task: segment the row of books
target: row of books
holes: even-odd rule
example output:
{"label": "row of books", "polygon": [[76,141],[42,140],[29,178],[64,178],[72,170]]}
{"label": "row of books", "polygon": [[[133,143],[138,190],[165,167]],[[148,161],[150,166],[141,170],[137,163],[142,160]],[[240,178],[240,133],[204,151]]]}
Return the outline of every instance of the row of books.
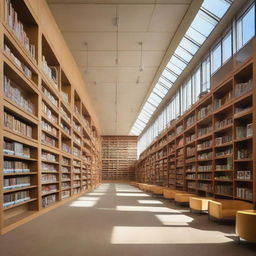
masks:
{"label": "row of books", "polygon": [[214,178],[217,182],[219,180],[224,181],[222,180],[227,181],[232,181],[232,179],[233,179],[231,175],[220,175],[218,176],[217,176]]}
{"label": "row of books", "polygon": [[191,166],[187,166],[186,171],[187,172],[195,172],[196,170],[196,166],[194,165],[189,165]]}
{"label": "row of books", "polygon": [[66,165],[70,165],[70,159],[66,158],[67,157],[62,157],[62,164]]}
{"label": "row of books", "polygon": [[243,148],[242,149],[238,149],[237,154],[237,160],[245,159],[250,158],[248,159],[252,158],[252,153],[251,149]]}
{"label": "row of books", "polygon": [[215,98],[214,101],[214,109],[218,109],[219,108],[226,103],[232,98],[233,93],[234,92],[230,91],[228,92],[223,96],[220,98]]}
{"label": "row of books", "polygon": [[71,154],[71,147],[67,144],[63,142],[62,143],[62,150],[70,154]]}
{"label": "row of books", "polygon": [[189,117],[186,121],[186,126],[187,128],[191,126],[195,123],[196,119],[195,115],[193,115]]}
{"label": "row of books", "polygon": [[42,168],[42,172],[55,172],[53,173],[57,172],[57,170],[55,166],[55,165],[42,162],[42,166],[41,164]]}
{"label": "row of books", "polygon": [[71,122],[71,120],[70,116],[63,107],[62,105],[60,108],[60,111],[66,119],[70,122]]}
{"label": "row of books", "polygon": [[232,170],[233,165],[232,162],[228,162],[227,164],[216,164],[216,169],[217,171],[226,170]]}
{"label": "row of books", "polygon": [[43,100],[42,103],[42,110],[43,112],[47,117],[50,121],[56,124],[58,123],[58,118],[54,113],[44,102]]}
{"label": "row of books", "polygon": [[56,202],[57,200],[56,194],[51,194],[53,195],[49,195],[42,198],[42,207],[46,207]]}
{"label": "row of books", "polygon": [[21,157],[30,158],[30,148],[27,146],[21,143],[8,141],[4,141],[4,151],[3,149],[4,154],[11,155],[19,156]]}
{"label": "row of books", "polygon": [[42,67],[45,74],[53,81],[56,88],[58,88],[58,69],[54,66],[52,66],[48,65],[48,64],[44,55],[42,57]]}
{"label": "row of books", "polygon": [[210,173],[199,173],[201,174],[197,174],[197,178],[200,179],[212,179],[212,174]]}
{"label": "row of books", "polygon": [[198,120],[203,118],[204,117],[208,115],[212,112],[212,105],[210,104],[205,107],[203,107],[198,111],[197,116]]}
{"label": "row of books", "polygon": [[197,187],[198,185],[198,188],[204,191],[211,192],[213,191],[213,187],[212,183],[208,183],[210,182],[206,183],[198,182]]}
{"label": "row of books", "polygon": [[233,189],[232,185],[225,185],[219,184],[215,184],[215,192],[221,194],[232,195],[233,191]]}
{"label": "row of books", "polygon": [[81,169],[77,167],[73,167],[73,172],[76,173],[81,173]]}
{"label": "row of books", "polygon": [[52,134],[52,135],[57,136],[58,131],[57,130],[57,129],[47,122],[43,120],[42,119],[41,125],[42,129],[46,130],[47,131]]}
{"label": "row of books", "polygon": [[69,190],[65,190],[63,191],[62,191],[61,195],[62,199],[63,199],[67,198],[71,196],[71,192]]}
{"label": "row of books", "polygon": [[5,208],[13,206],[13,205],[22,203],[31,199],[28,190],[24,190],[24,191],[15,192],[13,193],[9,193],[4,195],[4,200],[3,207]]}
{"label": "row of books", "polygon": [[64,173],[62,173],[61,179],[64,180],[70,179],[70,174]]}
{"label": "row of books", "polygon": [[22,71],[24,75],[30,79],[32,78],[32,71],[21,61],[15,56],[9,47],[5,44],[4,47],[5,52],[9,55],[17,67]]}
{"label": "row of books", "polygon": [[58,105],[58,101],[54,96],[47,88],[43,86],[42,89],[43,94],[44,94],[53,105],[57,107]]}
{"label": "row of books", "polygon": [[44,151],[42,151],[42,155],[41,156],[42,160],[48,161],[57,162],[56,154],[55,156],[54,154]]}
{"label": "row of books", "polygon": [[82,128],[80,124],[77,124],[73,119],[73,126],[79,134],[82,132]]}
{"label": "row of books", "polygon": [[7,25],[9,26],[16,36],[26,50],[27,50],[31,57],[35,58],[35,45],[33,44],[31,44],[30,40],[25,31],[24,26],[19,19],[17,12],[15,11],[11,2],[11,0],[6,0],[5,16]]}
{"label": "row of books", "polygon": [[251,200],[252,202],[253,198],[253,194],[252,190],[247,188],[241,187],[237,187],[236,190],[237,194],[236,192],[237,197],[248,200]]}
{"label": "row of books", "polygon": [[218,146],[223,144],[228,143],[232,141],[232,135],[227,134],[227,135],[222,136],[220,137],[216,137],[215,140],[215,145]]}
{"label": "row of books", "polygon": [[62,120],[60,124],[60,125],[64,132],[65,132],[70,135],[70,129]]}
{"label": "row of books", "polygon": [[177,127],[176,130],[176,134],[181,134],[179,133],[183,132],[183,125],[181,125]]}
{"label": "row of books", "polygon": [[192,134],[186,137],[186,143],[188,143],[196,139],[196,134]]}
{"label": "row of books", "polygon": [[9,129],[13,131],[14,132],[27,137],[32,138],[32,126],[29,125],[22,121],[21,121],[12,115],[6,112],[4,112],[4,126]]}
{"label": "row of books", "polygon": [[242,171],[237,171],[237,179],[242,180],[251,180],[252,176],[252,174],[251,170],[246,170]]}
{"label": "row of books", "polygon": [[240,83],[236,84],[235,87],[235,97],[239,97],[248,92],[252,90],[252,82],[251,78],[248,82]]}
{"label": "row of books", "polygon": [[81,138],[77,137],[79,136],[74,135],[74,138],[73,138],[75,142],[79,145],[81,145],[82,141],[81,142]]}
{"label": "row of books", "polygon": [[232,154],[233,152],[233,148],[231,147],[229,148],[227,148],[223,150],[216,152],[216,157],[225,156],[226,155],[227,156]]}
{"label": "row of books", "polygon": [[211,132],[212,132],[212,126],[210,125],[211,126],[203,127],[199,128],[198,131],[198,137],[205,135]]}
{"label": "row of books", "polygon": [[203,160],[212,159],[213,155],[213,153],[211,152],[206,152],[198,154],[198,160]]}
{"label": "row of books", "polygon": [[196,179],[196,174],[187,174],[186,178],[189,179]]}
{"label": "row of books", "polygon": [[212,165],[199,165],[198,167],[198,171],[212,171],[213,168]]}
{"label": "row of books", "polygon": [[69,101],[69,94],[63,91],[61,91],[61,95],[62,97],[65,101],[67,104]]}
{"label": "row of books", "polygon": [[253,135],[253,128],[252,123],[250,123],[245,126],[237,126],[236,129],[236,137],[237,139],[249,137]]}
{"label": "row of books", "polygon": [[3,169],[4,174],[21,173],[25,173],[30,172],[30,169],[28,163],[20,161],[14,161],[4,160],[4,171]]}
{"label": "row of books", "polygon": [[73,149],[73,155],[77,157],[80,157],[81,155],[81,150],[74,146]]}
{"label": "row of books", "polygon": [[215,128],[218,129],[225,127],[232,124],[233,123],[233,119],[231,118],[225,118],[227,119],[220,120],[216,120],[215,123]]}
{"label": "row of books", "polygon": [[4,178],[4,188],[2,189],[7,190],[17,189],[20,188],[30,186],[30,176],[21,176],[23,177],[18,177]]}
{"label": "row of books", "polygon": [[52,192],[56,192],[57,190],[57,185],[55,184],[51,184],[49,185],[42,185],[42,195],[44,195]]}
{"label": "row of books", "polygon": [[61,166],[61,172],[66,173],[68,173],[69,172],[70,174],[70,169],[69,168],[65,166]]}
{"label": "row of books", "polygon": [[212,146],[212,140],[207,140],[202,142],[198,144],[197,145],[197,150],[203,150],[204,149]]}
{"label": "row of books", "polygon": [[196,152],[195,147],[191,146],[193,147],[187,147],[186,150],[186,156],[188,157],[194,155]]}
{"label": "row of books", "polygon": [[42,132],[41,137],[41,141],[42,143],[53,147],[57,147],[58,145],[58,141],[55,139],[49,136],[44,132]]}
{"label": "row of books", "polygon": [[7,98],[8,98],[20,107],[26,111],[30,113],[35,114],[35,107],[34,105],[26,94],[24,90],[22,89],[12,81],[6,76],[4,76],[4,93]]}
{"label": "row of books", "polygon": [[57,175],[55,174],[50,174],[46,173],[48,174],[42,174],[41,179],[41,180],[43,183],[48,182],[56,182],[57,180]]}

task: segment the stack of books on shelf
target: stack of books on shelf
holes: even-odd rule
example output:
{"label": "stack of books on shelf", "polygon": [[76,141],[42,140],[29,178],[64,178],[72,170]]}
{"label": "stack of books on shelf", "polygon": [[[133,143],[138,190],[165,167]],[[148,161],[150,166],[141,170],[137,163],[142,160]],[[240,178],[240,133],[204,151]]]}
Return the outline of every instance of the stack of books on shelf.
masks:
{"label": "stack of books on shelf", "polygon": [[212,171],[212,165],[199,165],[198,167],[198,171],[202,172],[207,171]]}
{"label": "stack of books on shelf", "polygon": [[45,144],[53,147],[57,147],[57,140],[47,135],[46,133],[42,132],[41,137],[41,142]]}
{"label": "stack of books on shelf", "polygon": [[219,108],[229,101],[232,97],[232,91],[229,91],[229,92],[225,94],[222,98],[218,98],[214,99],[214,109],[218,109]]}
{"label": "stack of books on shelf", "polygon": [[47,131],[52,134],[52,135],[57,136],[57,129],[47,122],[43,120],[42,119],[41,124],[42,129],[46,130]]}
{"label": "stack of books on shelf", "polygon": [[227,158],[227,163],[225,164],[216,164],[216,169],[217,171],[226,170],[232,170],[233,165],[233,161],[232,158]]}
{"label": "stack of books on shelf", "polygon": [[57,177],[56,174],[42,174],[42,178],[41,179],[42,183],[52,182],[56,182],[57,181]]}
{"label": "stack of books on shelf", "polygon": [[232,135],[226,135],[224,136],[223,136],[215,138],[215,145],[218,146],[223,144],[228,143],[232,141]]}
{"label": "stack of books on shelf", "polygon": [[62,193],[62,199],[63,199],[67,198],[71,196],[71,194],[69,190],[66,190],[62,191],[61,195]]}
{"label": "stack of books on shelf", "polygon": [[14,9],[10,0],[5,0],[6,2],[5,15],[7,24],[14,33],[23,46],[29,53],[31,57],[35,58],[35,45],[30,43],[30,40],[25,31],[24,26],[20,21],[17,13]]}
{"label": "stack of books on shelf", "polygon": [[233,123],[233,119],[231,118],[225,118],[227,119],[220,120],[216,120],[215,123],[215,128],[218,129],[225,127],[232,124]]}
{"label": "stack of books on shelf", "polygon": [[62,143],[62,150],[67,153],[71,154],[71,147],[67,144],[63,142]]}
{"label": "stack of books on shelf", "polygon": [[42,110],[44,114],[45,112],[45,114],[50,121],[56,124],[58,123],[58,119],[57,117],[49,107],[43,102],[42,103]]}
{"label": "stack of books on shelf", "polygon": [[212,111],[212,105],[210,104],[205,107],[203,107],[198,111],[197,116],[198,120],[199,120],[210,114]]}
{"label": "stack of books on shelf", "polygon": [[250,81],[243,83],[239,83],[235,85],[235,97],[239,97],[248,92],[252,90],[252,85],[253,87],[252,80],[248,80]]}
{"label": "stack of books on shelf", "polygon": [[237,194],[236,194],[238,198],[239,196],[239,198],[248,200],[252,201],[253,199],[253,194],[252,190],[247,188],[242,187],[238,187],[236,188]]}
{"label": "stack of books on shelf", "polygon": [[58,101],[53,95],[47,88],[43,86],[42,89],[43,94],[47,97],[52,104],[57,107],[58,105]]}
{"label": "stack of books on shelf", "polygon": [[213,153],[211,152],[206,152],[198,154],[198,160],[203,160],[212,159]]}
{"label": "stack of books on shelf", "polygon": [[60,110],[61,112],[68,121],[71,122],[71,118],[70,117],[63,107],[61,105]]}
{"label": "stack of books on shelf", "polygon": [[253,128],[252,123],[250,123],[245,126],[237,126],[236,129],[236,137],[237,139],[249,137],[253,135]]}
{"label": "stack of books on shelf", "polygon": [[42,166],[42,171],[45,172],[53,172],[53,173],[57,172],[57,170],[55,166],[56,165],[45,163],[44,162],[40,165]]}
{"label": "stack of books on shelf", "polygon": [[12,161],[4,160],[4,171],[3,169],[4,174],[19,173],[26,173],[30,172],[30,170],[28,164],[26,162],[18,161]]}
{"label": "stack of books on shelf", "polygon": [[24,75],[30,79],[32,78],[32,71],[22,62],[14,55],[9,47],[5,44],[4,47],[5,52],[9,55],[18,68],[22,71]]}
{"label": "stack of books on shelf", "polygon": [[53,81],[55,86],[56,86],[57,89],[58,85],[58,71],[56,67],[54,66],[49,66],[44,55],[42,57],[42,61],[43,69],[44,73]]}
{"label": "stack of books on shelf", "polygon": [[30,158],[30,148],[21,143],[8,141],[4,141],[4,151],[3,149],[4,154],[10,155],[14,155],[26,158]]}
{"label": "stack of books on shelf", "polygon": [[198,143],[197,146],[197,150],[203,150],[204,149],[212,146],[212,140],[208,140],[204,141],[202,143]]}
{"label": "stack of books on shelf", "polygon": [[176,130],[176,134],[179,134],[183,132],[183,125],[181,125],[177,127]]}
{"label": "stack of books on shelf", "polygon": [[245,170],[241,171],[237,171],[237,179],[240,180],[251,180],[252,176],[252,174],[251,170]]}
{"label": "stack of books on shelf", "polygon": [[200,137],[209,133],[212,131],[212,125],[208,125],[210,126],[199,128],[198,131],[198,137]]}
{"label": "stack of books on shelf", "polygon": [[42,155],[41,156],[42,160],[54,162],[57,162],[56,156],[53,154],[48,152],[42,151]]}
{"label": "stack of books on shelf", "polygon": [[30,113],[35,114],[35,107],[26,94],[23,90],[6,76],[4,76],[4,93],[7,98],[8,98],[20,107],[24,109],[26,111]]}
{"label": "stack of books on shelf", "polygon": [[242,149],[238,149],[237,154],[237,160],[245,159],[250,158],[248,159],[252,158],[252,153],[251,149],[243,148]]}
{"label": "stack of books on shelf", "polygon": [[65,101],[67,104],[69,102],[69,98],[68,93],[66,93],[63,91],[61,91],[61,95],[62,97]]}
{"label": "stack of books on shelf", "polygon": [[49,195],[42,198],[42,207],[46,207],[50,205],[55,203],[57,200],[56,194],[52,194],[54,195]]}
{"label": "stack of books on shelf", "polygon": [[56,192],[57,190],[57,185],[55,184],[52,184],[48,185],[43,185],[42,188],[42,195],[44,195],[52,192]]}
{"label": "stack of books on shelf", "polygon": [[191,116],[187,119],[186,124],[186,126],[187,128],[191,126],[195,123],[196,119],[195,115]]}
{"label": "stack of books on shelf", "polygon": [[227,156],[232,154],[233,152],[233,148],[229,148],[219,151],[216,152],[216,157]]}
{"label": "stack of books on shelf", "polygon": [[24,191],[15,192],[13,193],[9,193],[4,195],[4,200],[3,207],[5,208],[13,206],[13,205],[22,203],[31,199],[28,190],[24,190]]}
{"label": "stack of books on shelf", "polygon": [[216,184],[215,187],[215,192],[221,194],[232,195],[233,193],[233,189],[232,185],[228,185]]}
{"label": "stack of books on shelf", "polygon": [[62,121],[60,125],[64,132],[65,132],[70,135],[70,128],[63,122]]}
{"label": "stack of books on shelf", "polygon": [[31,126],[27,124],[22,121],[21,121],[12,115],[6,112],[4,112],[4,126],[12,131],[16,133],[27,137],[32,138],[32,126]]}
{"label": "stack of books on shelf", "polygon": [[4,181],[4,186],[3,188],[5,191],[8,190],[16,189],[24,187],[30,186],[30,177],[28,176],[22,176],[24,177],[19,177],[5,178]]}

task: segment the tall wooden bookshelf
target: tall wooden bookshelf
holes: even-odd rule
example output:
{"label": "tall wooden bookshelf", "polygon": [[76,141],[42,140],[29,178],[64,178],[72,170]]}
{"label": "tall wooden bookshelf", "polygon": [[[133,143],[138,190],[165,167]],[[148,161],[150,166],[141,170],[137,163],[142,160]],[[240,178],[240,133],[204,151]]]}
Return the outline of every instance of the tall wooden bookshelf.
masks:
{"label": "tall wooden bookshelf", "polygon": [[137,136],[102,136],[102,180],[107,181],[121,180],[124,181],[130,180],[134,180],[135,176],[135,162],[137,158]]}
{"label": "tall wooden bookshelf", "polygon": [[48,39],[48,34],[43,32],[38,18],[31,7],[31,1],[15,0],[1,0],[0,46],[1,44],[0,65],[1,86],[0,95],[0,112],[1,118],[0,149],[2,153],[0,160],[0,232],[4,233],[23,223],[45,211],[53,208],[70,199],[92,189],[100,182],[101,158],[101,141],[100,136],[85,104],[86,102],[80,97],[81,93],[77,85],[71,83],[74,79],[66,73],[61,64],[61,59],[56,56],[53,46],[55,42]]}
{"label": "tall wooden bookshelf", "polygon": [[[213,196],[217,198],[239,199],[254,203],[256,208],[256,128],[256,88],[255,83],[256,71],[256,39],[254,38],[242,49],[212,77],[212,89],[206,94],[202,95],[198,102],[191,107],[187,112],[176,120],[172,121],[167,129],[141,154],[136,167],[136,181],[150,183],[196,193],[200,195]],[[163,180],[158,178],[161,173],[157,166],[160,159],[167,161],[166,169],[167,175]]]}

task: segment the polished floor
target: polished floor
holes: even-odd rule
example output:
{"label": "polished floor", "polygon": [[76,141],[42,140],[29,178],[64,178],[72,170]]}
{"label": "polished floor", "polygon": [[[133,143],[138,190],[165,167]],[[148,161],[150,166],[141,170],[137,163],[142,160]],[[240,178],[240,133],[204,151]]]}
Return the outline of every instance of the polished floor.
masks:
{"label": "polished floor", "polygon": [[45,214],[22,226],[0,237],[0,256],[7,256],[118,256],[163,256],[167,255],[184,256],[202,255],[213,256],[219,255],[246,256],[256,256],[256,246],[243,241],[239,243],[234,233],[234,225],[222,225],[209,221],[206,215],[199,215],[190,213],[188,208],[174,206],[172,202],[151,196],[138,189],[126,184],[101,184],[96,190]]}

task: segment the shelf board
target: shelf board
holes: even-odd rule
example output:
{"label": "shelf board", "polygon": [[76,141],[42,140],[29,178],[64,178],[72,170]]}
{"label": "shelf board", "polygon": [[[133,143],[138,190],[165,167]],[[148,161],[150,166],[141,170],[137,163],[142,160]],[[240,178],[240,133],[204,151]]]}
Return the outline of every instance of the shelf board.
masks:
{"label": "shelf board", "polygon": [[3,208],[4,211],[17,207],[22,205],[27,204],[34,201],[38,201],[36,200],[38,199],[34,198],[17,204],[12,205],[8,207]]}
{"label": "shelf board", "polygon": [[3,173],[3,176],[16,176],[31,175],[36,175],[39,173],[35,172],[24,172],[20,173],[21,172],[17,173]]}
{"label": "shelf board", "polygon": [[33,161],[34,162],[38,160],[34,158],[28,158],[20,156],[15,155],[3,154],[3,157],[6,158],[18,159],[28,161]]}
{"label": "shelf board", "polygon": [[15,192],[24,190],[28,190],[33,189],[37,187],[37,185],[30,185],[32,186],[28,186],[14,189],[7,190],[3,190],[4,195],[5,194]]}

